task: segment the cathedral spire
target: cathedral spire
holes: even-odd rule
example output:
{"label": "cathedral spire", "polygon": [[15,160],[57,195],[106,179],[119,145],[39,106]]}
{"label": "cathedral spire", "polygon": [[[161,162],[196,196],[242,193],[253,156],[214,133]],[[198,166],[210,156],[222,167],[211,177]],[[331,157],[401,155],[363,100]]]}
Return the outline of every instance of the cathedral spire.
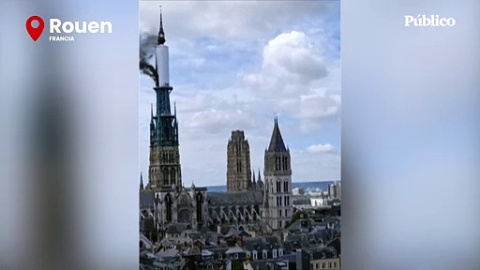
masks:
{"label": "cathedral spire", "polygon": [[161,5],[160,8],[160,24],[157,43],[159,44],[157,45],[162,45],[166,42],[165,35],[163,28],[162,14]]}
{"label": "cathedral spire", "polygon": [[258,175],[258,181],[261,181],[261,171],[259,168]]}
{"label": "cathedral spire", "polygon": [[143,190],[144,188],[143,179],[142,172],[140,172],[140,190]]}
{"label": "cathedral spire", "polygon": [[268,148],[268,152],[286,152],[287,150],[284,143],[283,139],[281,135],[278,123],[278,118],[275,114],[274,121],[274,131],[273,129],[271,140]]}

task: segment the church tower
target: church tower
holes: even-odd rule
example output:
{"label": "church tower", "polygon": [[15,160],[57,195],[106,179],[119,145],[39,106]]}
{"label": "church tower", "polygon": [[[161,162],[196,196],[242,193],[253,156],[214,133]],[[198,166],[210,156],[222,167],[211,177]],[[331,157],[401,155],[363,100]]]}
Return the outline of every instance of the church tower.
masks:
{"label": "church tower", "polygon": [[228,143],[227,150],[227,192],[242,192],[249,191],[252,189],[250,161],[250,153],[248,140],[245,139],[244,131],[236,130],[238,131],[232,131],[231,137]]}
{"label": "church tower", "polygon": [[292,175],[290,153],[288,148],[286,148],[282,137],[280,131],[277,117],[274,118],[274,127],[269,146],[265,151],[264,162],[264,175],[265,179],[264,190],[264,202],[263,217],[273,229],[279,229],[284,228],[291,219],[293,212],[291,204],[291,188],[292,184],[291,175]]}
{"label": "church tower", "polygon": [[173,90],[169,83],[169,48],[165,44],[165,34],[163,28],[162,15],[160,12],[160,25],[156,49],[156,70],[158,78],[155,89],[156,95],[156,107],[155,114],[152,106],[150,129],[150,155],[149,178],[149,185],[153,190],[172,189],[177,189],[182,186],[178,133],[178,122],[176,116],[176,109],[172,115],[170,100],[170,94]]}

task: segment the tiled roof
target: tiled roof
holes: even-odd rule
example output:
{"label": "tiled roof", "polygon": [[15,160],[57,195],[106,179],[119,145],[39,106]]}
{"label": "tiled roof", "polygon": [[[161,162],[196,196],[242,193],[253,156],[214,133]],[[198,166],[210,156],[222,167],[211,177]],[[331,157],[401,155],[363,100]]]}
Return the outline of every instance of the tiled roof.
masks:
{"label": "tiled roof", "polygon": [[245,206],[258,205],[262,203],[263,199],[262,192],[258,191],[253,192],[237,192],[233,193],[213,192],[207,192],[207,201],[209,206]]}
{"label": "tiled roof", "polygon": [[267,237],[257,238],[244,238],[243,241],[244,248],[249,251],[257,250],[258,251],[266,250],[268,251],[272,249],[284,248],[283,247],[278,238],[274,236],[265,236]]}

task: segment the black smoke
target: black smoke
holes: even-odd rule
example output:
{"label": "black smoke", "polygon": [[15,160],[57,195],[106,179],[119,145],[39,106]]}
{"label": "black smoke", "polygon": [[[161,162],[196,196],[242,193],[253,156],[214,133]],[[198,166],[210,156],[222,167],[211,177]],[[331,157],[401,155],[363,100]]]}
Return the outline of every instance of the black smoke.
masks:
{"label": "black smoke", "polygon": [[154,80],[156,86],[158,86],[158,74],[155,67],[149,63],[153,57],[154,59],[155,52],[155,48],[157,39],[156,35],[148,33],[140,34],[140,52],[139,57],[140,55],[139,67],[141,72]]}

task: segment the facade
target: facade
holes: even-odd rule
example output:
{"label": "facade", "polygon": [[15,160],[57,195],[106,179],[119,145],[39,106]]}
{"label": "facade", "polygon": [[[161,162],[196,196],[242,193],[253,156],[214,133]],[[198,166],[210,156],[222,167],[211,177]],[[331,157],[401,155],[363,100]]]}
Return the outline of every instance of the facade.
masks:
{"label": "facade", "polygon": [[250,166],[250,152],[248,140],[245,139],[244,131],[236,130],[238,131],[232,131],[231,137],[228,143],[227,150],[227,192],[241,192],[248,191],[252,189],[252,174]]}
{"label": "facade", "polygon": [[291,177],[292,173],[291,166],[291,161],[289,149],[286,148],[282,137],[280,131],[277,118],[275,116],[274,127],[270,143],[268,149],[265,150],[264,165],[264,175],[265,179],[264,194],[264,200],[262,213],[262,217],[269,225],[274,230],[284,228],[289,221],[290,223],[293,213],[291,195],[292,181]]}
{"label": "facade", "polygon": [[312,258],[310,262],[311,266],[311,269],[316,270],[326,269],[335,270],[340,270],[341,268],[341,261],[339,256],[338,255],[336,250],[330,247],[328,247],[321,250],[316,251],[312,252]]}
{"label": "facade", "polygon": [[260,219],[260,210],[263,200],[263,195],[261,191],[254,191],[250,192],[238,192],[232,193],[210,192],[207,193],[207,208],[209,221],[213,224],[235,224],[244,225],[258,223]]}

